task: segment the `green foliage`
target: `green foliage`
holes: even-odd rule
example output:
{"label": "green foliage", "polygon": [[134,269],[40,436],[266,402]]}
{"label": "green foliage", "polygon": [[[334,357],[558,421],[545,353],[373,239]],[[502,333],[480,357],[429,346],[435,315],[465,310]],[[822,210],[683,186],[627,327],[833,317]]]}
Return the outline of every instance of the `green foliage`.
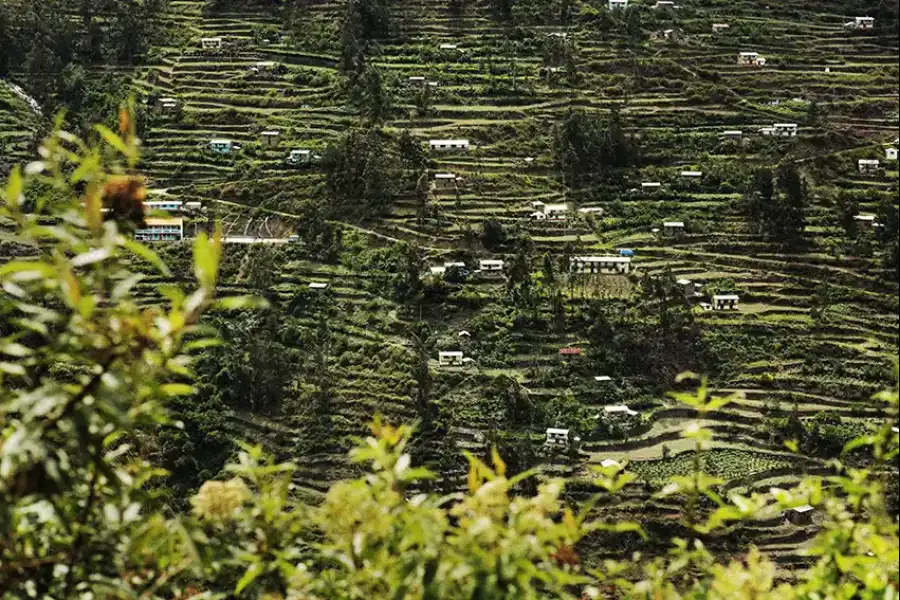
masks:
{"label": "green foliage", "polygon": [[322,162],[327,174],[328,190],[333,200],[331,207],[332,213],[346,218],[359,219],[381,214],[389,208],[399,190],[396,174],[399,164],[391,139],[377,128],[366,130],[351,130],[328,147]]}
{"label": "green foliage", "polygon": [[770,169],[763,169],[756,172],[745,197],[745,208],[752,223],[761,231],[773,238],[787,245],[796,245],[801,241],[806,221],[805,211],[808,199],[808,184],[795,163],[791,162],[778,169],[777,177]]}
{"label": "green foliage", "polygon": [[571,187],[581,187],[593,181],[612,180],[622,177],[623,170],[636,164],[638,160],[638,151],[634,142],[625,134],[621,117],[617,111],[613,111],[608,118],[597,117],[582,111],[571,111],[561,125],[557,135],[557,160]]}
{"label": "green foliage", "polygon": [[79,0],[77,8],[62,0],[44,0],[38,1],[8,0],[0,3],[0,77],[6,77],[13,68],[22,73],[22,83],[49,113],[65,107],[76,121],[73,126],[80,132],[87,131],[92,123],[103,121],[128,94],[124,92],[129,81],[119,72],[102,76],[88,76],[87,71],[96,64],[136,64],[149,55],[151,39],[158,44],[167,34],[167,29],[161,26],[159,17],[167,8],[168,0],[149,0],[122,2],[106,0]]}

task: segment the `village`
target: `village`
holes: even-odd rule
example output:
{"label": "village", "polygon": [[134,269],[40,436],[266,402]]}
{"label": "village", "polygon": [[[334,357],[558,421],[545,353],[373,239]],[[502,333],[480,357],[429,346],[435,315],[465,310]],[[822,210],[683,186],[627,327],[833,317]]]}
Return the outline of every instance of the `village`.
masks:
{"label": "village", "polygon": [[[219,473],[223,440],[239,439],[296,465],[291,492],[315,505],[358,468],[345,458],[378,415],[388,424],[416,423],[412,460],[435,471],[434,489],[451,495],[467,488],[465,453],[489,462],[495,449],[513,472],[533,471],[537,486],[558,477],[571,482],[565,499],[574,506],[597,493],[597,473],[629,474],[620,499],[594,507],[593,516],[616,521],[634,516],[652,531],[675,527],[685,513],[675,498],[663,496],[669,480],[693,473],[698,441],[683,434],[695,425],[705,431],[701,464],[720,494],[781,494],[810,473],[826,476],[843,443],[885,416],[872,394],[890,386],[897,345],[897,37],[891,8],[858,5],[644,0],[586,0],[574,3],[486,1],[393,3],[384,21],[349,18],[370,3],[182,0],[168,3],[165,27],[152,31],[145,61],[108,67],[136,97],[141,157],[134,170],[147,185],[143,221],[126,232],[172,268],[133,283],[138,305],[157,308],[173,302],[167,287],[192,281],[191,248],[218,229],[222,242],[220,294],[264,299],[269,308],[257,311],[216,304],[208,321],[221,332],[214,347],[198,349],[197,392],[177,404],[184,428],[176,476],[193,485],[191,469]],[[738,529],[787,578],[810,563],[809,544],[829,515],[806,501]],[[0,84],[0,167],[34,161],[35,136],[51,126],[35,108],[41,91],[11,65],[9,78],[19,89]],[[611,551],[600,545],[585,552],[586,563]]]}

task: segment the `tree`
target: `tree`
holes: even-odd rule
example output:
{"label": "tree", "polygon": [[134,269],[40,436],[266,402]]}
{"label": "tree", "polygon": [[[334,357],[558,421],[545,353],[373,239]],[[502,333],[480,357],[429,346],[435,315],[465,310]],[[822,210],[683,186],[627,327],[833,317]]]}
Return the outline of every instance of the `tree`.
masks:
{"label": "tree", "polygon": [[417,116],[421,118],[426,118],[431,115],[434,103],[434,87],[430,85],[424,85],[415,90],[413,97],[413,105],[415,106]]}
{"label": "tree", "polygon": [[808,188],[806,181],[795,164],[791,162],[779,168],[776,176],[770,169],[762,169],[755,172],[752,181],[744,198],[745,211],[749,219],[756,229],[785,244],[790,245],[796,244],[801,240],[806,221],[805,212],[807,202]]}
{"label": "tree", "polygon": [[856,218],[860,210],[858,201],[851,195],[843,193],[838,196],[837,207],[839,224],[843,229],[847,240],[852,241],[856,239],[859,233],[858,222]]}
{"label": "tree", "polygon": [[530,248],[528,244],[520,242],[515,255],[508,269],[506,286],[508,294],[514,306],[522,310],[537,310],[538,300],[532,277],[532,273],[530,261]]}
{"label": "tree", "polygon": [[806,120],[807,125],[814,127],[822,125],[827,119],[828,114],[826,107],[824,107],[816,100],[811,100],[808,105],[807,109]]}
{"label": "tree", "polygon": [[578,187],[596,181],[613,181],[622,179],[623,171],[637,163],[638,155],[637,147],[631,139],[626,135],[620,113],[615,109],[605,118],[593,116],[581,111],[570,111],[558,130],[556,138],[557,160],[566,177],[568,185]]}
{"label": "tree", "polygon": [[508,242],[509,237],[502,223],[495,219],[488,219],[482,222],[480,238],[484,248],[490,251],[498,249]]}
{"label": "tree", "polygon": [[778,202],[772,205],[773,210],[769,213],[770,232],[786,243],[792,244],[797,242],[802,235],[805,225],[805,210],[807,202],[808,190],[807,184],[794,163],[790,163],[780,169],[778,173],[778,187],[782,193]]}
{"label": "tree", "polygon": [[399,190],[396,175],[399,166],[397,158],[386,135],[376,127],[368,130],[352,130],[342,136],[328,147],[323,158],[323,164],[327,177],[327,188],[332,200],[330,212],[343,218],[364,218],[385,212],[391,205]]}
{"label": "tree", "polygon": [[765,221],[768,207],[772,205],[775,194],[775,180],[773,170],[764,168],[754,172],[751,183],[744,197],[746,212],[750,220],[758,226]]}
{"label": "tree", "polygon": [[218,400],[226,406],[259,414],[270,414],[276,412],[287,392],[293,377],[291,368],[294,353],[280,339],[280,316],[274,310],[259,314],[249,313],[215,318],[211,323],[218,332],[223,343],[206,354],[198,363],[197,370],[200,382],[208,384]]}
{"label": "tree", "polygon": [[383,82],[381,72],[374,66],[368,65],[365,70],[363,76],[363,95],[361,102],[363,109],[363,113],[368,119],[371,124],[377,124],[383,122],[388,116],[391,110],[392,100],[387,88]]}
{"label": "tree", "polygon": [[626,9],[625,22],[625,28],[629,41],[633,45],[638,45],[644,41],[643,25],[641,15],[641,8],[637,6],[631,6]]}

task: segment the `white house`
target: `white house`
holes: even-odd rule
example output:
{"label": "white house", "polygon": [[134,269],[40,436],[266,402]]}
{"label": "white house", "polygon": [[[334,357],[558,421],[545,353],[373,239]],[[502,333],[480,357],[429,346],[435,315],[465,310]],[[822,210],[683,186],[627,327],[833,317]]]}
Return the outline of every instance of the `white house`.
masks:
{"label": "white house", "polygon": [[217,49],[221,49],[223,44],[223,37],[206,37],[201,39],[201,47],[206,50]]}
{"label": "white house", "polygon": [[595,382],[600,383],[607,383],[612,382],[612,377],[605,375],[603,376],[595,376],[594,378]]}
{"label": "white house", "polygon": [[880,161],[876,159],[859,159],[858,164],[858,169],[861,174],[869,174],[876,173],[880,167]]}
{"label": "white house", "polygon": [[608,7],[610,10],[619,9],[623,9],[627,8],[628,4],[628,0],[608,0]]}
{"label": "white house", "polygon": [[441,277],[446,274],[446,268],[442,266],[433,266],[428,270],[432,276]]}
{"label": "white house", "polygon": [[276,147],[279,143],[281,134],[280,131],[274,130],[269,130],[261,132],[261,144],[265,147]]}
{"label": "white house", "polygon": [[885,151],[885,159],[888,161],[898,161],[898,148],[894,147],[888,147]]}
{"label": "white house", "polygon": [[796,137],[798,130],[798,124],[794,123],[777,123],[773,125],[773,135],[783,137]]}
{"label": "white house", "polygon": [[691,170],[687,171],[681,171],[680,176],[686,178],[702,178],[704,172],[700,171],[694,171]]}
{"label": "white house", "polygon": [[568,204],[563,203],[561,204],[545,204],[543,207],[543,213],[548,220],[565,220],[569,209]]}
{"label": "white house", "polygon": [[680,221],[669,221],[663,223],[663,232],[665,236],[672,236],[672,237],[680,235],[684,233],[685,226],[684,222]]}
{"label": "white house", "polygon": [[756,52],[740,52],[737,60],[737,64],[743,66],[753,66],[757,67],[766,65],[766,59],[762,57]]}
{"label": "white house", "polygon": [[436,173],[434,176],[434,183],[435,187],[446,188],[452,188],[456,187],[458,180],[457,175],[450,173]]}
{"label": "white house", "polygon": [[189,201],[183,204],[185,210],[192,211],[198,211],[202,209],[202,203],[198,201]]}
{"label": "white house", "polygon": [[546,444],[552,446],[568,446],[569,442],[569,430],[567,429],[548,428],[546,431]]}
{"label": "white house", "polygon": [[851,21],[845,23],[844,27],[848,29],[859,30],[870,30],[874,28],[875,24],[875,20],[873,17],[863,16],[857,16]]}
{"label": "white house", "polygon": [[605,459],[601,461],[600,466],[606,469],[613,468],[613,467],[617,468],[621,467],[621,463],[613,459]]}
{"label": "white house", "polygon": [[739,302],[739,296],[735,294],[721,294],[712,296],[712,310],[736,310]]}
{"label": "white house", "polygon": [[712,23],[712,32],[715,34],[719,34],[724,32],[730,28],[730,25],[726,23]]}
{"label": "white house", "polygon": [[315,291],[323,291],[329,288],[329,283],[319,282],[312,282],[308,284],[308,289]]}
{"label": "white house", "polygon": [[210,149],[215,153],[222,154],[226,154],[230,153],[234,146],[233,141],[229,139],[212,139],[209,143]]}
{"label": "white house", "polygon": [[313,155],[311,150],[307,149],[294,149],[290,151],[287,161],[293,164],[308,164],[312,162]]}
{"label": "white house", "polygon": [[479,269],[483,272],[489,272],[493,273],[502,272],[504,268],[504,261],[497,259],[483,259],[479,261]]}
{"label": "white house", "polygon": [[632,258],[621,256],[582,256],[580,257],[573,257],[571,261],[571,272],[579,274],[629,274]]}
{"label": "white house", "polygon": [[463,364],[464,354],[462,351],[440,351],[438,356],[439,364],[442,366],[460,366]]}
{"label": "white house", "polygon": [[275,69],[276,65],[275,61],[260,61],[255,63],[253,67],[251,67],[251,71],[255,73],[260,73],[269,72]]}
{"label": "white house", "polygon": [[153,210],[171,212],[180,212],[183,207],[182,201],[174,200],[150,200],[143,203],[146,208]]}
{"label": "white house", "polygon": [[182,218],[146,218],[144,227],[135,231],[135,238],[140,241],[179,241],[183,239],[184,235],[184,227]]}
{"label": "white house", "polygon": [[723,132],[723,137],[730,139],[736,139],[740,140],[742,138],[743,134],[742,130],[727,130]]}
{"label": "white house", "polygon": [[459,49],[457,44],[453,43],[442,43],[439,45],[439,49],[443,51],[456,51]]}
{"label": "white house", "polygon": [[667,8],[672,9],[678,8],[674,1],[668,0],[657,0],[654,6],[655,9],[663,9]]}
{"label": "white house", "polygon": [[568,204],[546,204],[542,202],[536,202],[531,205],[540,210],[530,214],[534,220],[544,220],[559,221],[566,220],[569,208]]}
{"label": "white house", "polygon": [[604,407],[604,412],[608,417],[629,416],[638,416],[639,413],[629,408],[625,405],[613,405]]}
{"label": "white house", "polygon": [[642,182],[641,187],[642,191],[646,193],[650,193],[658,191],[661,189],[662,185],[660,182]]}
{"label": "white house", "polygon": [[876,223],[876,215],[858,214],[854,216],[854,220],[861,224],[869,226],[874,227]]}
{"label": "white house", "polygon": [[468,150],[470,145],[469,140],[461,139],[448,139],[444,140],[429,140],[429,147],[431,151],[447,151]]}

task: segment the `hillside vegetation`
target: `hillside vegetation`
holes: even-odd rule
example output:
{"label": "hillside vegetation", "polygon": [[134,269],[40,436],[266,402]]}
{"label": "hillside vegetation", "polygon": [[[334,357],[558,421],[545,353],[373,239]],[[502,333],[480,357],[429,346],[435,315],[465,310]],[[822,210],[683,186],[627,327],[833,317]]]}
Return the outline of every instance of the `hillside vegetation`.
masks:
{"label": "hillside vegetation", "polygon": [[[637,479],[602,511],[643,522],[650,541],[592,536],[581,544],[593,560],[626,550],[658,551],[681,527],[682,501],[655,495],[667,480],[694,469],[694,442],[680,435],[698,413],[666,396],[683,370],[709,374],[711,392],[734,400],[702,417],[713,436],[702,468],[723,480],[718,489],[743,492],[795,485],[802,474],[827,474],[844,444],[887,415],[871,395],[889,385],[898,346],[898,166],[888,155],[898,135],[898,9],[891,1],[802,2],[685,0],[677,8],[645,0],[617,10],[600,1],[409,0],[246,2],[172,0],[151,4],[139,46],[126,53],[117,36],[77,55],[79,81],[103,82],[89,107],[70,78],[38,88],[36,66],[10,61],[2,75],[37,96],[48,114],[68,104],[77,127],[97,120],[127,92],[137,94],[142,163],[152,197],[201,202],[202,212],[189,215],[189,231],[207,230],[220,221],[226,236],[219,283],[226,293],[254,293],[268,298],[269,310],[211,315],[223,343],[199,358],[197,395],[172,401],[186,428],[160,433],[157,448],[171,474],[165,487],[181,502],[234,454],[234,438],[260,444],[280,460],[293,460],[295,493],[318,503],[334,482],[359,473],[344,457],[375,415],[419,425],[410,447],[414,459],[440,475],[422,486],[447,493],[464,488],[467,471],[461,449],[486,458],[495,446],[513,473],[536,467],[542,478],[570,477],[567,501],[577,505],[596,491],[589,470],[609,460],[626,461]],[[725,554],[752,541],[785,571],[810,563],[805,551],[818,523],[777,518],[742,526],[729,539],[710,542]],[[0,168],[26,158],[33,116],[12,95],[0,121]],[[163,303],[160,284],[189,278],[188,243],[158,244],[174,275],[146,277],[135,288],[143,306]],[[631,255],[629,274],[573,274],[576,257]],[[466,151],[429,150],[429,140],[468,140]],[[709,310],[713,295],[737,294],[736,310]],[[439,365],[440,351],[463,351],[462,366]],[[547,445],[547,428],[569,430],[568,444]],[[763,135],[776,124],[798,124],[796,136]],[[94,22],[119,32],[117,16],[99,11]],[[872,30],[847,29],[857,15],[876,18]],[[742,51],[766,57],[764,66],[738,65]],[[482,270],[483,259],[504,260],[501,274]],[[211,150],[213,138],[236,143],[227,154]],[[564,203],[566,219],[544,218],[543,212]],[[879,159],[878,166],[861,173],[859,159]],[[290,150],[308,150],[310,159],[289,160]],[[277,144],[263,141],[263,131],[279,131]]]}

